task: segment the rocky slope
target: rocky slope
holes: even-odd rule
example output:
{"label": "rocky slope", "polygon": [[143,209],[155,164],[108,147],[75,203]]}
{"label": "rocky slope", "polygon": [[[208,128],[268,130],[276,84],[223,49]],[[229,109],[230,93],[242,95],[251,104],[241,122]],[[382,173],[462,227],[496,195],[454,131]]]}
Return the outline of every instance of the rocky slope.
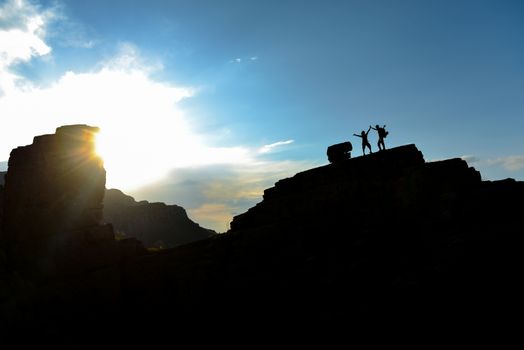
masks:
{"label": "rocky slope", "polygon": [[227,328],[228,334],[237,334],[242,328],[264,337],[273,337],[275,329],[300,329],[302,340],[326,328],[339,331],[347,341],[364,328],[372,328],[378,336],[384,333],[378,325],[397,326],[409,334],[426,329],[476,327],[477,332],[493,330],[495,326],[512,327],[514,310],[521,297],[519,256],[524,230],[524,183],[509,179],[500,181],[482,181],[478,172],[460,158],[428,163],[413,144],[305,171],[278,182],[264,193],[264,200],[248,211],[234,218],[229,232],[159,253],[134,256],[97,270],[79,273],[75,278],[35,287],[21,296],[8,289],[0,303],[6,319],[15,320],[12,334],[33,330],[45,335],[60,335],[61,340],[82,336],[86,328],[97,325],[97,336],[115,336],[121,342],[123,334],[133,334],[132,341],[142,334],[144,340],[159,334],[183,336],[185,331],[207,324]]}
{"label": "rocky slope", "polygon": [[116,189],[110,189],[105,192],[103,218],[105,222],[112,223],[117,232],[128,237],[134,237],[143,242],[146,247],[162,247],[166,248],[173,247],[210,237],[215,234],[215,231],[203,228],[196,223],[189,219],[184,208],[176,205],[167,205],[163,203],[151,203],[146,201],[136,202],[133,197],[127,195]]}

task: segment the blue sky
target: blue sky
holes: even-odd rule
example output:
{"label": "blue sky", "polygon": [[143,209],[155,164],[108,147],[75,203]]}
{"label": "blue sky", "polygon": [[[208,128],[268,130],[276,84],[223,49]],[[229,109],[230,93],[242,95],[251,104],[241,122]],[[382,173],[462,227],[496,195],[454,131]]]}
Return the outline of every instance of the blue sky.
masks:
{"label": "blue sky", "polygon": [[[390,134],[386,140],[387,147],[416,143],[427,161],[462,156],[487,179],[524,178],[524,38],[524,1],[385,1],[20,1],[0,1],[0,90],[0,160],[7,160],[10,149],[30,142],[33,135],[49,132],[61,124],[83,122],[109,129],[108,186],[121,188],[139,199],[160,200],[185,206],[191,217],[204,226],[224,231],[231,217],[261,200],[261,192],[280,178],[327,162],[325,152],[328,145],[348,140],[354,144],[354,155],[361,155],[359,139],[351,136],[371,124],[386,124]],[[137,181],[125,184],[131,172]],[[376,151],[376,134],[369,140]]]}

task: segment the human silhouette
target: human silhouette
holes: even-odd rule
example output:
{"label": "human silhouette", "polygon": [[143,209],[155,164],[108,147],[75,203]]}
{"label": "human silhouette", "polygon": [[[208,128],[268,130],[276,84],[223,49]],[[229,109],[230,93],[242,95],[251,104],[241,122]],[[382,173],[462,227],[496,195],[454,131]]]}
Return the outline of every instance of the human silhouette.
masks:
{"label": "human silhouette", "polygon": [[383,127],[380,127],[378,124],[374,127],[370,126],[372,129],[377,131],[379,139],[377,144],[380,152],[380,150],[384,150],[386,149],[384,141],[384,139],[389,133],[389,132],[385,130],[386,125],[383,125]]}
{"label": "human silhouette", "polygon": [[359,137],[362,139],[362,147],[363,155],[365,155],[365,147],[368,147],[370,153],[373,153],[371,149],[371,146],[368,140],[368,134],[371,128],[371,125],[370,128],[368,128],[367,132],[363,130],[362,130],[360,135],[356,134],[353,134],[354,136]]}

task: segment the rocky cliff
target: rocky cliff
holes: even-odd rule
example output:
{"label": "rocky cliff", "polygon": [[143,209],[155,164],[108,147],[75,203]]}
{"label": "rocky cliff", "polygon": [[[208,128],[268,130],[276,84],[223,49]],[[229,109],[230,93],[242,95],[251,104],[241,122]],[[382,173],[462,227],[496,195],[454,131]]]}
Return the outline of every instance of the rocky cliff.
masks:
{"label": "rocky cliff", "polygon": [[106,175],[102,161],[94,152],[94,138],[99,128],[84,125],[70,125],[57,128],[55,134],[36,136],[31,145],[16,148],[11,152],[3,191],[2,232],[0,239],[0,246],[4,251],[9,267],[29,279],[36,280],[82,272],[92,268],[103,266],[113,263],[118,259],[119,251],[115,242],[113,229],[110,224],[102,225],[102,201],[104,196]]}
{"label": "rocky cliff", "polygon": [[1,224],[2,220],[3,208],[4,188],[5,180],[5,176],[7,172],[0,172],[0,238],[2,235],[2,226]]}
{"label": "rocky cliff", "polygon": [[300,329],[304,337],[327,327],[339,330],[346,340],[364,327],[379,332],[378,323],[390,327],[401,325],[410,334],[421,329],[476,327],[479,332],[497,326],[511,327],[513,311],[521,298],[519,258],[524,224],[524,183],[509,179],[500,181],[481,181],[479,173],[460,158],[426,163],[421,153],[413,144],[362,157],[357,157],[303,172],[277,182],[274,187],[265,191],[263,200],[245,213],[234,218],[229,232],[159,253],[133,257],[94,271],[77,274],[75,278],[33,289],[23,297],[8,292],[0,304],[12,320],[21,312],[26,316],[12,328],[26,332],[30,328],[46,335],[81,336],[86,328],[96,323],[98,336],[114,336],[122,342],[121,334],[133,334],[130,344],[141,334],[147,339],[156,334],[175,334],[181,337],[187,329],[205,323],[216,327],[221,325],[236,334],[241,328],[272,338],[274,329]]}
{"label": "rocky cliff", "polygon": [[105,222],[113,224],[114,228],[120,233],[128,237],[134,237],[143,242],[146,247],[162,247],[167,248],[176,246],[207,238],[215,234],[215,231],[203,228],[196,223],[189,219],[184,208],[176,205],[167,205],[163,203],[151,203],[146,201],[136,202],[133,197],[126,195],[118,189],[108,189],[105,194],[103,216]]}

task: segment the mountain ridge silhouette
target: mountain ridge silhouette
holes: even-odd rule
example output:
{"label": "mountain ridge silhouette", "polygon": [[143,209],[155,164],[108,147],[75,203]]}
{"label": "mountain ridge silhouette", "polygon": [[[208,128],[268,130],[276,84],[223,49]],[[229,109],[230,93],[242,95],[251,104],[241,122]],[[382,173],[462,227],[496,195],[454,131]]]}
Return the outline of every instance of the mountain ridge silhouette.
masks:
{"label": "mountain ridge silhouette", "polygon": [[125,194],[121,191],[117,189],[106,189],[104,201],[103,220],[108,223],[111,223],[118,232],[126,237],[133,237],[143,242],[146,247],[151,247],[172,248],[176,246],[207,238],[215,234],[215,231],[201,227],[200,225],[192,221],[187,215],[186,211],[183,207],[176,205],[170,205],[160,202],[137,201],[131,196]]}
{"label": "mountain ridge silhouette", "polygon": [[[522,240],[524,183],[509,179],[497,181],[482,181],[479,172],[459,158],[427,163],[415,145],[406,145],[304,171],[280,181],[264,192],[263,200],[248,211],[235,217],[228,232],[157,253],[145,252],[129,255],[105,266],[77,273],[73,278],[55,280],[28,288],[0,261],[0,275],[4,282],[0,306],[16,305],[2,317],[11,322],[12,334],[37,333],[75,339],[91,324],[97,324],[97,337],[128,333],[148,335],[186,329],[203,321],[215,325],[225,324],[229,327],[280,327],[293,326],[310,330],[326,326],[351,330],[380,321],[390,325],[403,322],[431,327],[440,324],[490,325],[495,321],[506,325],[522,291],[516,286],[520,245]],[[22,310],[28,317],[17,317]]]}

